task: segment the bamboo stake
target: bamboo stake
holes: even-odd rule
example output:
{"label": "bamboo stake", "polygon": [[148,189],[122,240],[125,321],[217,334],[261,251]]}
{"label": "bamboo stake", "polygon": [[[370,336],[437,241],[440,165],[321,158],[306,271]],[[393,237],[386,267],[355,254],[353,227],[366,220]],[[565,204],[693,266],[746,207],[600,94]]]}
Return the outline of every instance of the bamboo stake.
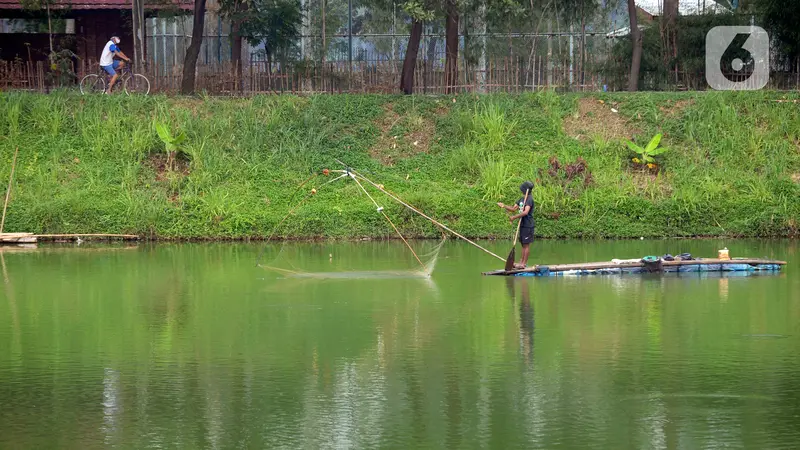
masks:
{"label": "bamboo stake", "polygon": [[136,235],[114,234],[39,234],[32,237],[49,239],[72,238],[89,237],[108,238],[117,238],[125,240],[135,240],[140,238]]}
{"label": "bamboo stake", "polygon": [[10,174],[4,205],[2,219],[0,222],[0,235],[3,232],[6,215],[6,212],[10,196],[14,173],[17,159],[18,151],[18,146],[15,151]]}

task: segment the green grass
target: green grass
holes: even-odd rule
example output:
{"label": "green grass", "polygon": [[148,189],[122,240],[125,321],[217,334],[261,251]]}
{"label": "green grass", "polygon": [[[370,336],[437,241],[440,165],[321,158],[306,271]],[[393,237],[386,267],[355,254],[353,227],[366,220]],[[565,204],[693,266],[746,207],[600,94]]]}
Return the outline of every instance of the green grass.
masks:
{"label": "green grass", "polygon": [[[769,92],[594,94],[608,104],[613,102],[642,140],[663,133],[662,171],[656,178],[632,172],[625,142],[596,136],[580,141],[568,136],[561,127],[564,118],[574,115],[581,96],[549,93],[539,94],[443,97],[412,97],[365,95],[310,96],[268,96],[245,99],[77,96],[66,92],[47,95],[2,93],[0,101],[0,183],[7,181],[15,147],[20,148],[14,193],[5,230],[44,233],[133,233],[156,238],[229,238],[264,237],[313,188],[327,180],[318,176],[298,192],[297,185],[324,168],[339,169],[338,158],[469,237],[507,236],[511,225],[493,203],[515,201],[520,195],[516,187],[527,178],[535,182],[537,235],[548,237],[648,237],[713,235],[768,236],[796,235],[800,226],[800,186],[791,177],[800,175],[800,115],[795,104],[773,101],[798,95]],[[279,238],[393,237],[393,230],[351,180],[324,186],[277,231]],[[411,130],[428,123],[434,131],[423,151],[395,159],[387,167],[370,153],[382,132],[380,124],[389,102]],[[553,156],[566,163],[584,157],[594,180],[586,188],[566,188],[539,178]],[[159,172],[154,159],[166,155],[153,123],[162,123],[176,134],[187,134],[180,148],[186,171]],[[437,228],[375,193],[396,225],[409,236],[438,237]],[[677,101],[684,101],[683,109],[661,109]],[[396,125],[390,132],[404,134],[406,125]]]}

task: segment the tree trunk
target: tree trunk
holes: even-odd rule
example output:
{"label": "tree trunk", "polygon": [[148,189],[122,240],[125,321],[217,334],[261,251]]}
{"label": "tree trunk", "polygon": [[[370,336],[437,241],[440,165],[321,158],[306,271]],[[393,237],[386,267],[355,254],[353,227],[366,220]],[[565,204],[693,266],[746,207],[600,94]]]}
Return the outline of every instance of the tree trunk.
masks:
{"label": "tree trunk", "polygon": [[581,90],[585,89],[585,75],[586,71],[585,67],[586,63],[586,21],[584,11],[584,3],[582,0],[581,5],[581,33],[580,56],[580,78]]}
{"label": "tree trunk", "polygon": [[234,76],[236,89],[241,92],[243,89],[243,85],[242,81],[243,77],[242,54],[242,50],[243,40],[240,34],[240,20],[235,20],[232,25],[233,39],[231,58],[234,66]]}
{"label": "tree trunk", "polygon": [[677,83],[677,76],[678,72],[677,63],[677,19],[679,12],[679,0],[664,0],[664,19],[662,23],[662,31],[665,44],[664,48],[665,64],[666,70],[674,69]]}
{"label": "tree trunk", "polygon": [[467,13],[460,16],[460,21],[464,28],[463,38],[464,50],[462,57],[463,64],[462,68],[464,75],[464,80],[463,82],[465,86],[470,84],[470,80],[468,78],[470,74],[470,61],[469,61],[471,54],[470,52],[471,38],[468,31],[469,27],[470,19]]}
{"label": "tree trunk", "polygon": [[195,86],[196,65],[202,43],[204,31],[204,19],[206,7],[206,0],[196,0],[194,4],[194,13],[192,35],[190,45],[187,49],[184,61],[183,72],[181,87],[181,94],[186,95],[194,94]]}
{"label": "tree trunk", "polygon": [[547,59],[546,63],[547,71],[547,76],[546,81],[548,89],[553,85],[553,50],[552,39],[553,41],[552,32],[552,20],[548,18],[548,24],[547,53]]}
{"label": "tree trunk", "polygon": [[143,0],[132,0],[132,21],[133,53],[133,61],[143,67],[145,60],[146,62],[144,41],[145,37],[145,23],[143,7]]}
{"label": "tree trunk", "polygon": [[453,93],[458,82],[458,62],[459,30],[458,23],[459,21],[458,8],[455,0],[447,0],[446,7],[446,39],[445,82],[445,93]]}
{"label": "tree trunk", "polygon": [[137,0],[132,0],[132,14],[131,19],[133,42],[133,62],[139,62],[138,55],[139,48],[137,36],[138,26],[137,22],[138,20],[138,11]]}
{"label": "tree trunk", "polygon": [[231,22],[232,43],[231,58],[233,65],[233,75],[235,82],[235,89],[243,93],[243,76],[242,53],[243,38],[240,31],[242,21],[241,14],[247,7],[246,3],[242,2],[237,4],[234,10],[235,19]]}
{"label": "tree trunk", "polygon": [[310,9],[308,0],[300,0],[301,20],[300,54],[303,61],[310,59],[311,47],[310,40],[311,30],[310,32],[311,24],[311,17],[309,13]]}
{"label": "tree trunk", "polygon": [[144,69],[147,62],[146,39],[146,21],[144,11],[144,0],[138,0],[139,16],[139,26],[140,28],[139,33],[140,57],[142,65],[140,70]]}
{"label": "tree trunk", "polygon": [[321,0],[321,26],[322,42],[321,63],[322,61],[323,77],[324,75],[325,64],[326,58],[327,49],[326,32],[326,0]]}
{"label": "tree trunk", "polygon": [[48,26],[49,48],[50,52],[49,59],[52,65],[54,61],[54,50],[53,39],[52,24],[49,4],[50,3],[46,4],[46,9],[48,21]]}
{"label": "tree trunk", "polygon": [[[486,8],[487,4],[487,0],[481,0],[478,12],[478,20],[477,29],[480,34],[479,41],[480,55],[478,60],[477,77],[478,92],[482,93],[486,93],[486,85],[487,75],[486,71],[487,67],[487,42],[486,37],[487,27]],[[465,35],[466,33],[466,25],[465,27]]]}
{"label": "tree trunk", "polygon": [[637,11],[635,4],[635,0],[627,0],[630,19],[630,33],[633,46],[630,75],[628,89],[630,91],[638,91],[638,86],[639,74],[640,70],[642,53],[642,34],[638,27]]}
{"label": "tree trunk", "polygon": [[422,33],[422,22],[417,20],[413,20],[411,31],[403,65],[400,82],[400,88],[404,94],[412,94],[414,87],[414,75],[416,64]]}
{"label": "tree trunk", "polygon": [[391,41],[391,58],[393,71],[396,72],[397,67],[396,63],[397,57],[397,47],[396,24],[396,10],[397,4],[393,2],[392,8]]}
{"label": "tree trunk", "polygon": [[574,67],[575,69],[574,60],[574,43],[573,26],[571,23],[569,26],[569,58],[568,69],[569,73],[568,78],[568,82],[571,89],[574,82]]}

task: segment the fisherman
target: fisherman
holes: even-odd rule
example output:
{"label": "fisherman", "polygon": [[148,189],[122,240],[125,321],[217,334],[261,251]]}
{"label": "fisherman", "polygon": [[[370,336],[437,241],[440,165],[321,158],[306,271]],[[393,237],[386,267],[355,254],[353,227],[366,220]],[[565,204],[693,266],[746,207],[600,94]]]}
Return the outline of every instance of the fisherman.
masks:
{"label": "fisherman", "polygon": [[533,240],[534,236],[535,221],[533,216],[534,206],[532,191],[534,186],[532,182],[526,181],[520,185],[520,190],[524,196],[520,198],[515,205],[506,205],[501,202],[496,203],[498,206],[510,212],[518,212],[508,218],[512,224],[515,220],[522,219],[519,238],[522,245],[522,254],[520,263],[514,265],[515,268],[520,269],[526,268],[530,250],[530,245]]}

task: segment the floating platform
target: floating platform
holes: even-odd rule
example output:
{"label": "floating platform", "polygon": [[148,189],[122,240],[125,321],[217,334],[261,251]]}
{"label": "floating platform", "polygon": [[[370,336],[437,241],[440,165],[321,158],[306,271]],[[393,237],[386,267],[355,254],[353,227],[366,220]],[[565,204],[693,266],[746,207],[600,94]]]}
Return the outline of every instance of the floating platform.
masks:
{"label": "floating platform", "polygon": [[659,261],[659,264],[646,264],[640,260],[616,260],[612,261],[574,264],[540,265],[532,267],[507,271],[501,270],[483,273],[483,275],[504,276],[562,276],[663,273],[716,272],[779,272],[787,262],[775,260],[748,258],[735,258],[728,260],[698,258],[691,260]]}
{"label": "floating platform", "polygon": [[5,244],[33,244],[37,242],[37,237],[32,233],[0,233],[0,245]]}
{"label": "floating platform", "polygon": [[87,240],[118,240],[129,241],[138,240],[139,236],[135,235],[119,234],[44,234],[22,233],[0,233],[0,245],[7,244],[15,245],[20,244],[34,244],[38,242],[45,241],[61,242],[80,241],[84,238]]}

